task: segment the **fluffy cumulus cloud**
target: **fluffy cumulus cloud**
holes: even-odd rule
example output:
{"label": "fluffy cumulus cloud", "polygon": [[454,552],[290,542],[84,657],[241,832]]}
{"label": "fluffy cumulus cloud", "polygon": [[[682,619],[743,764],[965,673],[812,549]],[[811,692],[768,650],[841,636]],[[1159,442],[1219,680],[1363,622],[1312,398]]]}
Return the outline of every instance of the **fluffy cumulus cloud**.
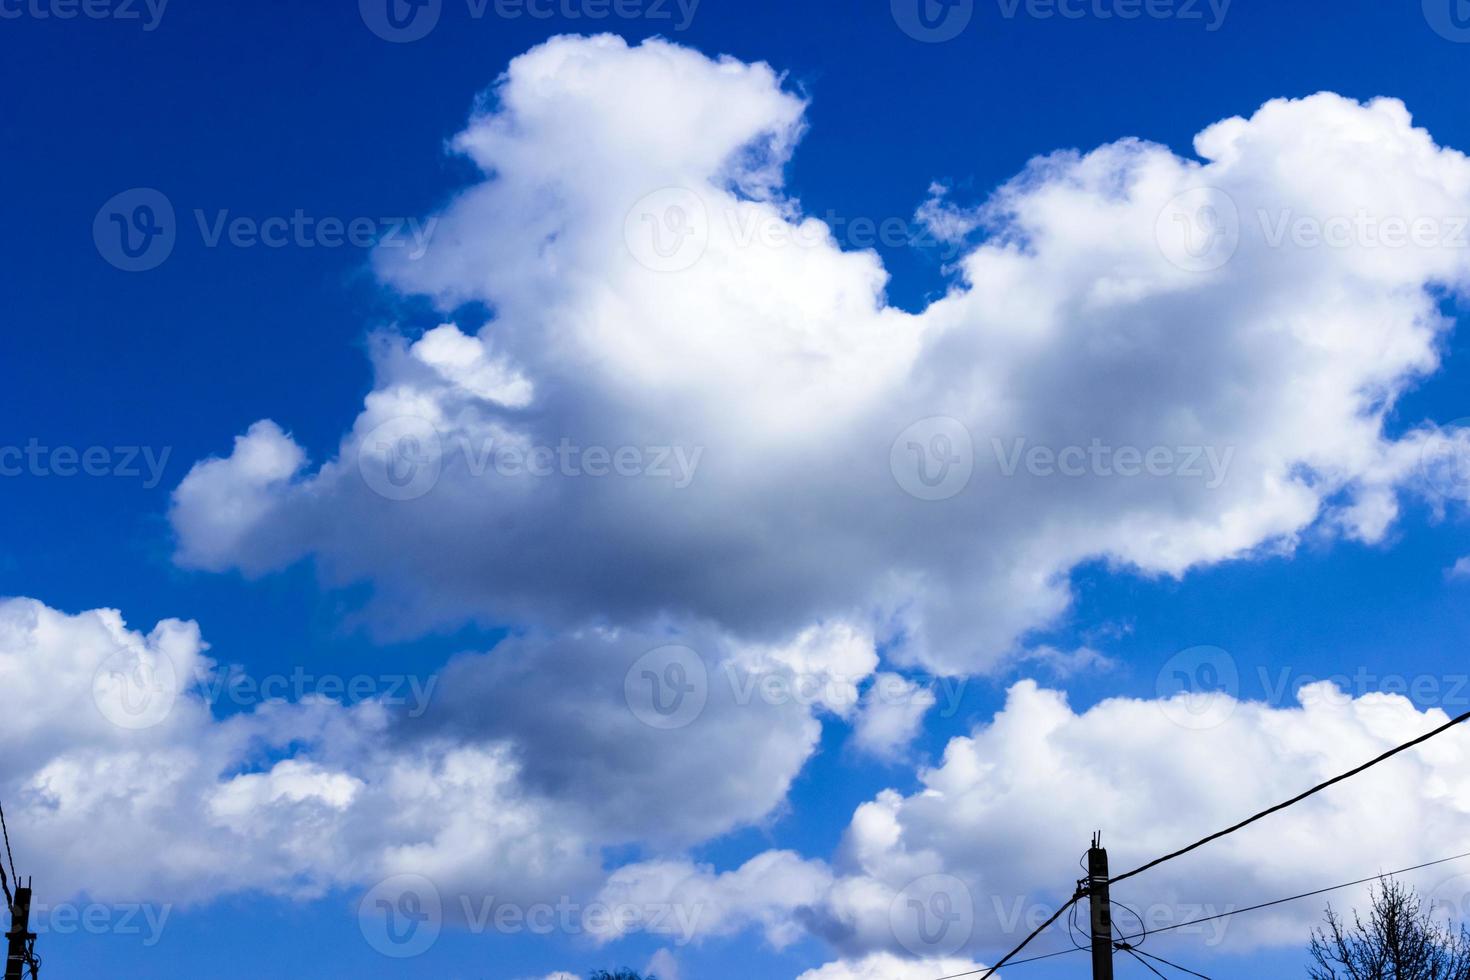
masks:
{"label": "fluffy cumulus cloud", "polygon": [[[1397,695],[1350,697],[1326,682],[1305,687],[1296,706],[1276,707],[1219,697],[1107,701],[1079,714],[1062,695],[1028,681],[1017,685],[993,721],[951,741],[938,765],[920,771],[920,787],[908,796],[890,789],[858,808],[830,866],[777,851],[759,856],[735,873],[688,868],[689,876],[670,875],[664,865],[619,870],[626,888],[641,884],[644,903],[681,894],[719,894],[720,927],[760,927],[768,937],[791,939],[784,930],[798,924],[850,958],[827,968],[833,976],[865,976],[892,957],[927,960],[970,952],[993,956],[1037,928],[1072,891],[1092,832],[1105,826],[1115,875],[1248,816],[1446,722],[1442,710],[1421,712]],[[1470,765],[1470,732],[1456,731],[1191,856],[1161,866],[1115,889],[1120,928],[1137,931],[1136,913],[1151,931],[1359,877],[1442,859],[1470,832],[1470,796],[1463,777]],[[1305,902],[1177,930],[1166,939],[1216,950],[1298,944],[1320,915],[1320,902]],[[1443,865],[1408,878],[1436,900],[1463,911],[1467,877]],[[1071,947],[1064,926],[1056,926],[1037,944],[1038,953]],[[1357,842],[1358,864],[1344,863],[1343,841]],[[770,888],[765,876],[779,872],[786,888]],[[1334,900],[1348,904],[1359,896],[1343,891]]]}
{"label": "fluffy cumulus cloud", "polygon": [[802,973],[796,980],[932,980],[939,976],[952,976],[981,971],[983,967],[963,959],[943,958],[924,960],[903,959],[888,953],[877,953],[857,960],[839,961]]}
{"label": "fluffy cumulus cloud", "polygon": [[[796,690],[771,651],[741,648],[713,633],[640,636],[614,632],[509,641],[492,655],[466,655],[422,687],[433,699],[406,712],[389,694],[348,707],[319,696],[215,710],[222,676],[193,624],[168,620],[146,635],[128,629],[119,613],[104,609],[70,617],[30,599],[0,602],[0,677],[16,699],[6,727],[14,749],[0,763],[0,791],[13,816],[27,826],[27,869],[47,879],[54,893],[187,901],[247,890],[305,898],[403,873],[427,876],[445,895],[494,893],[501,901],[536,902],[591,895],[604,880],[599,848],[635,843],[668,850],[766,820],[816,745],[821,704],[793,697],[758,696],[755,690]],[[814,637],[800,649],[805,667],[848,665],[859,642],[847,629],[832,627],[829,654]]]}
{"label": "fluffy cumulus cloud", "polygon": [[1392,525],[1405,488],[1443,502],[1466,495],[1465,437],[1457,430],[1388,435],[1385,422],[1403,392],[1438,366],[1443,291],[1463,289],[1470,267],[1465,231],[1443,216],[1470,214],[1470,162],[1433,141],[1395,100],[1361,104],[1329,94],[1275,103],[1203,130],[1193,160],[1137,139],[1039,158],[973,213],[932,198],[920,215],[953,237],[979,223],[983,239],[957,263],[952,291],[913,316],[885,303],[886,274],[875,252],[845,251],[782,190],[782,167],[802,132],[804,103],[770,67],[707,57],[666,42],[561,37],[516,59],[453,145],[487,175],[444,207],[433,249],[418,260],[384,249],[377,265],[385,282],[450,309],[478,301],[494,315],[474,336],[449,323],[417,338],[378,337],[376,385],[335,456],[313,466],[279,423],[260,422],[225,457],[201,462],[176,491],[173,513],[184,564],[261,573],[310,556],[331,584],[371,581],[396,622],[420,625],[468,617],[542,625],[689,615],[763,641],[791,636],[822,618],[862,619],[881,630],[899,660],[959,673],[986,667],[1068,607],[1068,570],[1092,558],[1162,576],[1293,544],[1309,527],[1374,541]]}
{"label": "fluffy cumulus cloud", "polygon": [[456,874],[495,871],[511,894],[570,887],[599,870],[583,826],[557,801],[526,790],[510,743],[400,738],[392,711],[375,700],[349,707],[321,698],[261,703],[252,709],[217,718],[207,698],[216,671],[194,624],[168,620],[146,635],[130,630],[116,611],[101,610],[70,616],[28,599],[0,602],[0,674],[17,698],[8,726],[15,749],[0,764],[0,785],[14,818],[26,825],[25,863],[57,897],[85,893],[103,900],[193,901],[245,890],[311,898],[336,885],[365,883],[388,874],[412,871],[452,884]]}
{"label": "fluffy cumulus cloud", "polygon": [[919,732],[925,715],[938,701],[934,692],[898,674],[884,672],[876,676],[854,727],[854,745],[880,758],[893,759],[900,755]]}

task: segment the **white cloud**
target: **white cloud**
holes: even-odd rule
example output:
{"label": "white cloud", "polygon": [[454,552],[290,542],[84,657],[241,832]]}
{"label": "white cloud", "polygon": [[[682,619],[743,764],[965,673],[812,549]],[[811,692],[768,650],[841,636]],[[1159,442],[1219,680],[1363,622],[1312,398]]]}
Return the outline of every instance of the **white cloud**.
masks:
{"label": "white cloud", "polygon": [[608,906],[648,910],[648,915],[641,921],[610,922],[602,938],[609,941],[631,931],[645,930],[655,934],[673,936],[686,943],[694,939],[738,933],[757,926],[774,948],[784,948],[799,939],[803,932],[791,916],[794,911],[816,905],[831,886],[831,874],[822,862],[805,860],[791,851],[770,851],[757,856],[736,870],[716,874],[712,868],[680,860],[655,861],[623,866],[612,873],[597,899]]}
{"label": "white cloud", "polygon": [[[794,690],[792,669],[745,650],[715,631],[592,632],[554,639],[526,637],[508,641],[493,653],[460,657],[445,669],[430,709],[418,718],[373,699],[349,708],[316,696],[216,717],[205,699],[214,670],[196,625],[169,620],[146,636],[127,629],[119,613],[105,609],[70,617],[29,599],[0,601],[0,679],[16,699],[6,723],[12,750],[0,762],[0,791],[15,826],[26,828],[27,870],[46,880],[51,894],[186,901],[249,890],[304,898],[398,874],[426,875],[446,897],[446,915],[460,909],[451,896],[480,894],[491,880],[499,901],[545,901],[593,893],[602,881],[600,848],[633,843],[673,849],[764,821],[777,809],[818,740],[817,705],[793,698],[738,697],[774,678]],[[701,709],[673,730],[654,727],[640,666],[644,652],[680,642]],[[814,637],[800,647],[806,668],[869,663],[852,631],[833,625],[830,652]]]}
{"label": "white cloud", "polygon": [[661,949],[655,953],[645,968],[644,974],[654,976],[659,980],[680,980],[681,972],[676,958],[668,949]]}
{"label": "white cloud", "polygon": [[876,675],[854,727],[854,742],[857,747],[880,758],[896,759],[917,735],[921,728],[924,716],[938,700],[932,690],[902,676],[886,672]]}
{"label": "white cloud", "polygon": [[1470,578],[1470,556],[1459,558],[1445,573],[1446,578],[1453,580],[1461,580]]}
{"label": "white cloud", "polygon": [[[477,338],[445,325],[416,342],[381,337],[375,347],[376,385],[335,458],[312,470],[278,425],[254,426],[228,459],[200,463],[176,491],[172,513],[184,565],[261,572],[313,557],[327,583],[373,582],[382,619],[409,631],[468,617],[561,630],[587,621],[637,625],[664,614],[710,622],[753,642],[780,644],[825,619],[869,624],[900,661],[958,674],[988,667],[1069,607],[1068,571],[1095,558],[1156,576],[1293,546],[1309,527],[1372,541],[1390,528],[1406,486],[1441,504],[1466,497],[1470,441],[1463,432],[1386,436],[1385,420],[1404,391],[1437,368],[1444,331],[1435,289],[1466,286],[1470,251],[1442,241],[1384,245],[1386,227],[1470,212],[1470,162],[1437,145],[1393,99],[1361,104],[1325,93],[1208,126],[1195,143],[1203,164],[1137,139],[1038,159],[980,209],[989,238],[959,262],[956,288],[916,316],[885,304],[886,273],[874,252],[841,252],[826,228],[782,195],[781,168],[802,132],[804,104],[769,67],[707,57],[664,41],[558,37],[518,57],[453,146],[487,174],[443,209],[433,247],[418,261],[384,249],[378,271],[396,289],[429,295],[444,309],[479,300],[496,312]],[[495,451],[552,453],[562,445],[598,452],[532,475],[496,471]],[[1342,227],[1347,240],[1314,246],[1298,226]],[[623,449],[636,476],[588,476]],[[688,486],[651,463],[681,459]],[[957,458],[956,485],[926,486]],[[966,223],[933,201],[928,220]]]}
{"label": "white cloud", "polygon": [[933,980],[937,977],[969,973],[984,970],[982,966],[964,959],[944,958],[921,960],[903,959],[888,953],[875,953],[858,960],[833,962],[801,974],[796,980]]}

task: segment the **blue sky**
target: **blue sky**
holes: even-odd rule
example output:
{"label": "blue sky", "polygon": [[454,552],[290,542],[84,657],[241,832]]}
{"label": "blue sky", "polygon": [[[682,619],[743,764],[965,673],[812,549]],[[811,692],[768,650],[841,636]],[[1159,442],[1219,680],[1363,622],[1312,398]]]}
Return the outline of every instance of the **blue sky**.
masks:
{"label": "blue sky", "polygon": [[[1133,716],[1089,713],[1111,702],[1167,721],[1179,666],[1232,694],[1229,722],[1122,731],[1119,796],[1147,799],[1162,815],[1145,828],[1124,802],[1097,805],[1129,859],[1206,832],[1465,706],[1466,533],[1463,478],[1412,464],[1464,448],[1451,424],[1470,415],[1461,317],[1469,251],[1452,240],[1417,266],[1361,248],[1260,251],[1249,233],[1235,261],[1168,284],[1159,302],[1096,314],[1094,279],[1142,277],[1106,207],[1108,180],[1057,157],[1010,188],[1011,222],[981,206],[1039,155],[1115,147],[1097,166],[1132,175],[1130,137],[1187,174],[1201,130],[1279,99],[1341,95],[1256,124],[1231,187],[1244,218],[1336,208],[1453,223],[1470,209],[1464,162],[1358,103],[1398,98],[1439,148],[1470,149],[1462,98],[1470,50],[1451,3],[1204,3],[1124,20],[1115,1],[1074,5],[1076,18],[990,0],[949,11],[953,39],[917,39],[906,4],[632,3],[605,17],[589,0],[559,0],[544,18],[445,0],[431,31],[409,43],[384,40],[375,4],[100,5],[69,19],[60,0],[0,1],[8,239],[0,444],[40,459],[0,478],[0,591],[73,616],[114,608],[142,635],[167,618],[196,622],[212,661],[260,677],[373,678],[359,701],[389,700],[385,735],[331,743],[335,722],[268,716],[253,695],[174,715],[141,735],[78,733],[56,719],[78,701],[43,695],[0,779],[20,869],[60,912],[38,942],[50,975],[258,976],[289,960],[298,976],[545,977],[672,956],[678,978],[853,976],[866,956],[918,954],[830,895],[831,879],[901,891],[903,875],[952,874],[974,893],[1054,903],[1087,839],[1007,838],[1015,823],[982,805],[954,827],[924,807],[921,791],[959,793],[945,748],[957,737],[1015,778],[973,792],[1017,813],[1087,756],[1074,744]],[[569,479],[533,504],[484,505],[500,489],[451,474],[423,498],[384,503],[333,482],[383,416],[363,400],[399,397],[456,419],[508,418],[540,437],[709,447],[695,492]],[[891,738],[864,711],[713,708],[666,739],[602,729],[594,783],[618,794],[600,834],[570,714],[602,711],[599,657],[617,690],[629,661],[662,640],[696,649],[715,677],[754,650],[797,678],[838,674],[876,648],[857,685],[889,672],[937,689],[940,703]],[[1207,445],[1239,442],[1241,486],[1223,498],[1159,483],[1010,481],[983,470],[953,502],[915,500],[891,483],[888,449],[908,422],[958,415],[983,456],[995,437],[1086,441],[1192,411],[1190,388],[1211,395],[1192,432]],[[726,179],[703,159],[723,140],[741,152],[734,205],[776,201],[835,229],[812,266],[704,263],[624,281],[586,227],[634,208],[638,193]],[[358,904],[391,873],[427,874],[449,903],[514,892],[519,905],[651,895],[658,867],[733,909],[693,944],[639,932],[595,944],[577,929],[480,931],[455,922],[409,963],[375,952]],[[1140,905],[1249,904],[1463,851],[1470,801],[1435,788],[1470,765],[1461,755],[1422,760],[1422,824],[1330,844],[1340,861],[1284,870],[1242,848],[1192,857],[1189,878],[1121,896]],[[423,746],[507,746],[511,799],[368,798],[396,765],[440,779]],[[1217,946],[1180,940],[1165,953],[1211,975],[1299,975],[1312,909]],[[605,75],[590,94],[534,60],[552,36],[606,32],[637,45],[661,37],[689,58],[677,83],[604,46],[573,49]],[[207,805],[144,806],[182,745],[228,739],[233,715],[253,732],[247,748],[207,753],[211,788],[253,774]],[[138,188],[156,189],[174,210],[172,250],[154,268],[125,272],[108,242],[109,212],[134,218]],[[75,686],[90,711],[95,658],[70,673],[44,658],[63,648],[0,631],[0,659],[43,692]],[[855,856],[854,814],[892,789],[908,862]],[[1355,336],[1352,355],[1256,344],[1255,324],[1309,323]],[[408,813],[461,805],[471,828],[511,809],[530,826],[493,843]],[[1029,681],[1069,698],[1055,759],[1026,742],[1058,708],[1006,692]],[[1356,724],[1298,709],[1297,687],[1338,676]],[[300,216],[315,229],[276,248],[210,228]],[[399,719],[386,677],[438,683],[420,718]],[[847,333],[851,301],[885,270],[879,322]],[[924,317],[961,325],[920,353],[876,339],[923,329]],[[1019,937],[980,929],[952,955],[983,964]],[[96,761],[105,800],[56,788],[79,758]],[[60,476],[56,447],[99,448],[102,475]],[[794,344],[836,374],[787,354],[785,311],[831,326]],[[964,267],[962,257],[1007,240],[1038,262]],[[1346,802],[1315,814],[1323,833],[1378,827]],[[1299,476],[1316,496],[1303,517],[1292,494],[1256,492],[1270,473]],[[156,943],[117,922],[135,902],[167,916]],[[255,484],[235,440],[246,435],[280,474]],[[1024,890],[1010,869],[981,884],[996,848],[1036,873]],[[775,855],[788,862],[759,884],[720,876]],[[914,215],[927,202],[962,230],[947,243]],[[1354,708],[1380,692],[1408,695],[1379,722]],[[1287,269],[1326,304],[1303,313],[1282,283]],[[66,924],[67,906],[104,909],[96,934]],[[523,54],[527,76],[476,103]],[[365,228],[361,245],[332,241],[328,221]],[[1008,976],[1076,976],[1051,962],[1014,968]],[[1031,356],[1043,323],[1076,333]],[[892,399],[874,378],[912,357]],[[825,649],[778,656],[811,627]],[[963,413],[994,411],[1012,426],[987,432]],[[1103,272],[1064,243],[1099,242]],[[695,801],[692,773],[722,785]],[[321,857],[327,839],[348,849],[336,866]],[[1244,760],[1282,759],[1267,778]],[[922,581],[881,581],[881,564]],[[557,846],[588,853],[555,868]]]}

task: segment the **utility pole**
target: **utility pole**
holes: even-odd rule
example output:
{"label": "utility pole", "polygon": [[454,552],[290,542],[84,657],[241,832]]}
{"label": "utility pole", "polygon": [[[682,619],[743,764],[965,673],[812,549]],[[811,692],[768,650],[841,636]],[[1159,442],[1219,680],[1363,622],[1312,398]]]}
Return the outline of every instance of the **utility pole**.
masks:
{"label": "utility pole", "polygon": [[1088,892],[1090,903],[1092,964],[1094,980],[1113,980],[1113,929],[1110,902],[1108,858],[1106,850],[1101,846],[1101,834],[1095,834],[1088,855]]}
{"label": "utility pole", "polygon": [[11,929],[6,934],[8,949],[4,976],[4,980],[22,980],[25,968],[31,966],[32,976],[36,976],[33,947],[36,934],[29,931],[29,919],[32,889],[29,883],[23,887],[17,879],[14,896],[10,906],[11,918]]}

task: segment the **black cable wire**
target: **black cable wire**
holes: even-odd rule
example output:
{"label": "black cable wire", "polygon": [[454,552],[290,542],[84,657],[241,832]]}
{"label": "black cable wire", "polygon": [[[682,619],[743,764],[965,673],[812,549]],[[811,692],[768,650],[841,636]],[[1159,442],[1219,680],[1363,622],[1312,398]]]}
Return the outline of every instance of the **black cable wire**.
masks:
{"label": "black cable wire", "polygon": [[1074,903],[1068,915],[1068,937],[1078,951],[1090,951],[1091,948],[1089,936],[1089,945],[1085,947],[1078,942],[1076,935],[1080,930],[1077,924],[1077,916],[1079,905]]}
{"label": "black cable wire", "polygon": [[[1394,871],[1381,873],[1373,876],[1281,899],[1227,912],[1154,929],[1153,934],[1171,931],[1236,915],[1272,907],[1372,882],[1470,857],[1470,851],[1462,854],[1415,866]],[[1130,936],[1124,939],[1125,943],[1139,936]]]}
{"label": "black cable wire", "polygon": [[3,804],[0,804],[0,831],[3,831],[4,841],[7,857],[9,860],[11,876],[16,879],[18,884],[18,876],[16,873],[8,833],[8,827],[5,822],[3,810]]}
{"label": "black cable wire", "polygon": [[1211,980],[1211,978],[1163,958],[1136,948],[1130,946],[1126,948],[1137,956],[1147,957],[1169,966],[1186,974],[1206,980]]}
{"label": "black cable wire", "polygon": [[1409,749],[1417,746],[1465,722],[1470,720],[1470,712],[1466,712],[1448,723],[1418,738],[1399,746],[1352,770],[1320,784],[1289,800],[1263,811],[1230,827],[1202,839],[1188,846],[1159,858],[1129,872],[1110,878],[1109,884],[1117,884],[1173,859],[1184,855],[1304,800],[1326,789],[1361,773]]}
{"label": "black cable wire", "polygon": [[[1080,891],[1055,911],[1049,919],[1038,927],[1022,942],[991,967],[947,976],[938,980],[948,980],[980,974],[980,980],[986,980],[1002,967],[1011,961],[1014,956],[1022,950],[1039,935],[1057,921],[1066,911],[1074,906],[1084,895]],[[1064,952],[1074,952],[1072,949]]]}
{"label": "black cable wire", "polygon": [[[1141,946],[1147,940],[1149,933],[1147,926],[1143,918],[1138,912],[1128,905],[1114,899],[1110,902],[1114,906],[1123,908],[1138,920],[1140,928],[1142,931],[1139,935],[1139,942],[1137,945]],[[1114,928],[1118,933],[1121,940],[1123,936],[1121,929],[1117,925],[1115,920]]]}
{"label": "black cable wire", "polygon": [[[1009,966],[1015,966],[1049,959],[1078,952],[1090,952],[1090,949],[1066,949],[1049,953],[1010,961]],[[959,974],[959,978],[970,974]],[[952,978],[941,978],[941,980],[952,980]],[[980,971],[973,971],[977,973]]]}
{"label": "black cable wire", "polygon": [[1159,971],[1145,960],[1130,946],[1122,945],[1119,948],[1133,956],[1152,973],[1167,980]]}
{"label": "black cable wire", "polygon": [[[5,872],[3,863],[0,863],[0,887],[3,891],[5,896],[7,909],[14,905],[14,901]],[[3,830],[7,855],[10,850],[8,835],[8,828],[4,823],[3,805],[0,805],[0,830]],[[13,856],[10,861],[12,873],[14,873]],[[19,887],[18,877],[16,886]]]}

